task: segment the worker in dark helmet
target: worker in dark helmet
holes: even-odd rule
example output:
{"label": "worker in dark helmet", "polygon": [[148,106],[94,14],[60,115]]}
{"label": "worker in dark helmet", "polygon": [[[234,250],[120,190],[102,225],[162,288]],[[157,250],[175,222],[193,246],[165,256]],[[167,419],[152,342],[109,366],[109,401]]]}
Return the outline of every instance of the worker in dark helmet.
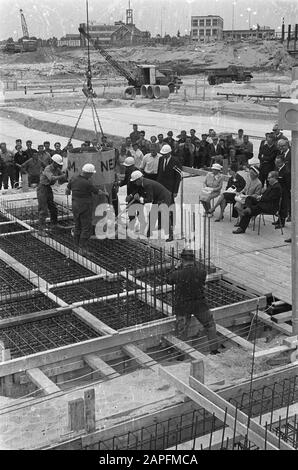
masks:
{"label": "worker in dark helmet", "polygon": [[[206,277],[206,272],[202,266],[196,261],[194,251],[189,249],[184,249],[181,253],[181,263],[172,271],[167,276],[167,283],[175,285],[174,290],[174,295],[173,310],[176,315],[176,334],[179,339],[186,341],[192,313],[199,321],[203,325],[207,335],[211,354],[218,354],[218,343],[216,335],[216,325],[212,314],[207,303],[204,290]],[[179,357],[180,361],[184,359],[184,355]]]}
{"label": "worker in dark helmet", "polygon": [[51,158],[51,164],[45,167],[45,168],[41,174],[39,184],[37,188],[38,209],[39,219],[39,230],[38,234],[41,236],[48,236],[45,231],[46,219],[49,210],[52,228],[57,228],[58,212],[53,196],[53,192],[51,186],[57,183],[61,184],[67,181],[66,174],[62,171],[63,161],[62,157],[55,153]]}
{"label": "worker in dark helmet", "polygon": [[73,234],[75,246],[79,249],[79,254],[88,254],[86,247],[88,241],[92,233],[92,223],[93,201],[92,194],[104,194],[108,197],[108,193],[99,189],[90,181],[92,177],[96,172],[94,165],[86,162],[82,167],[80,175],[72,177],[67,186],[66,193],[68,195],[72,194],[72,208],[74,219],[74,223],[75,225]]}

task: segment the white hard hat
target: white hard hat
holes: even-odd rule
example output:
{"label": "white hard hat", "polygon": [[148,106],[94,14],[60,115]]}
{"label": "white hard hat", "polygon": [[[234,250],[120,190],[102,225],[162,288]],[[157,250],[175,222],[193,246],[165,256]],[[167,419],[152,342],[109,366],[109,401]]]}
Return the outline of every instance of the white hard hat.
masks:
{"label": "white hard hat", "polygon": [[216,163],[214,163],[211,167],[211,169],[219,170],[220,171],[222,170],[222,166],[220,164]]}
{"label": "white hard hat", "polygon": [[62,166],[63,164],[63,157],[62,159],[61,155],[57,154],[55,154],[50,158],[52,158],[52,162],[53,161],[59,165]]}
{"label": "white hard hat", "polygon": [[163,145],[163,146],[160,151],[160,154],[164,154],[162,155],[168,154],[172,152],[172,149],[170,145],[167,144]]}
{"label": "white hard hat", "polygon": [[133,172],[132,172],[130,181],[132,182],[137,180],[143,176],[142,172],[138,170],[137,170]]}
{"label": "white hard hat", "polygon": [[127,166],[131,166],[135,164],[135,160],[134,157],[130,156],[128,157],[126,157],[123,163],[123,165],[129,167]]}
{"label": "white hard hat", "polygon": [[83,165],[82,170],[83,172],[88,173],[96,173],[96,170],[94,165],[89,163],[87,163]]}

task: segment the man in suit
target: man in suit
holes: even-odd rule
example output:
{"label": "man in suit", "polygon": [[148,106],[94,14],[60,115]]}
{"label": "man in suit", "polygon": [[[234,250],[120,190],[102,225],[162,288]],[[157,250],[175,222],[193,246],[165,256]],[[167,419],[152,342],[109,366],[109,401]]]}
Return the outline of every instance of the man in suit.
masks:
{"label": "man in suit", "polygon": [[[170,191],[172,200],[171,203],[174,204],[179,188],[181,177],[181,166],[178,160],[171,155],[172,150],[169,144],[165,144],[162,148],[160,152],[161,156],[159,160],[157,175],[156,181],[161,184]],[[170,222],[169,237],[166,241],[173,241],[173,234],[174,216],[173,212],[170,212]]]}
{"label": "man in suit", "polygon": [[281,187],[282,192],[281,197],[281,201],[279,213],[280,217],[280,222],[272,222],[276,229],[284,227],[285,223],[288,213],[288,203],[291,197],[291,174],[289,169],[285,162],[284,156],[280,155],[275,159],[276,170],[278,173],[278,181]]}
{"label": "man in suit", "polygon": [[[158,210],[158,206],[161,204],[164,204],[170,208],[172,201],[172,196],[169,190],[167,189],[161,184],[157,182],[143,177],[143,174],[139,170],[132,172],[130,181],[134,184],[134,189],[128,200],[128,202],[134,201],[140,204],[145,203],[153,203],[149,215],[149,226],[147,232],[147,237],[152,236],[152,232],[155,228],[157,219],[158,219],[158,229],[161,230],[161,216]],[[141,225],[145,220],[142,213],[142,217],[140,221]]]}
{"label": "man in suit", "polygon": [[[291,174],[291,150],[290,145],[288,140],[284,139],[280,139],[277,144],[278,149],[280,153],[283,157],[288,170]],[[291,189],[288,193],[288,200],[287,204],[288,212],[288,216],[286,220],[288,222],[292,221],[291,220]]]}
{"label": "man in suit", "polygon": [[223,158],[219,158],[219,160],[218,162],[216,157],[220,157],[222,156],[222,147],[219,145],[217,136],[215,136],[214,138],[213,136],[212,142],[213,143],[209,144],[208,152],[208,156],[210,160],[211,164],[215,163],[220,163],[222,159]]}
{"label": "man in suit", "polygon": [[260,162],[259,171],[260,173],[259,178],[263,186],[264,186],[265,181],[268,186],[268,176],[269,172],[274,170],[275,164],[275,159],[278,153],[277,147],[274,140],[274,136],[270,133],[266,135],[266,140],[261,142],[259,150],[259,154],[258,157]]}
{"label": "man in suit", "polygon": [[279,208],[279,204],[282,192],[281,187],[278,181],[278,172],[274,171],[270,171],[268,175],[268,188],[264,191],[262,195],[256,198],[248,196],[245,202],[245,208],[240,212],[241,218],[239,223],[239,227],[232,232],[235,234],[240,234],[245,233],[247,227],[248,227],[251,217],[259,215],[260,213],[273,214],[277,212]]}

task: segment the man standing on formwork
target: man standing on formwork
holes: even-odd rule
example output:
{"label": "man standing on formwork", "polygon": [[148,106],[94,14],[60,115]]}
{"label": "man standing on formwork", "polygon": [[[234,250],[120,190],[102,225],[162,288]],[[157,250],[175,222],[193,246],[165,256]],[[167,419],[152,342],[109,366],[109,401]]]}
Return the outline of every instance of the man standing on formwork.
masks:
{"label": "man standing on formwork", "polygon": [[[177,267],[166,276],[167,283],[175,285],[174,291],[173,312],[176,316],[176,336],[180,339],[186,342],[192,314],[202,323],[207,335],[211,354],[217,354],[221,352],[218,349],[218,343],[216,335],[216,324],[205,297],[205,291],[206,271],[195,259],[194,251],[189,249],[184,249],[181,253],[181,263]],[[178,359],[183,360],[185,355],[180,355]]]}
{"label": "man standing on formwork", "polygon": [[89,163],[83,165],[80,175],[72,177],[67,186],[66,193],[68,195],[72,194],[72,210],[74,218],[74,245],[79,248],[79,254],[87,254],[86,246],[89,239],[92,234],[92,223],[93,201],[92,194],[104,194],[108,197],[108,193],[95,187],[90,180],[96,172],[94,165]]}
{"label": "man standing on formwork", "polygon": [[39,228],[38,235],[43,236],[47,236],[45,229],[46,223],[46,219],[49,210],[50,213],[50,220],[53,228],[57,227],[58,215],[57,207],[54,201],[52,188],[51,187],[57,182],[61,184],[67,181],[66,174],[62,171],[63,161],[62,157],[55,153],[52,157],[52,163],[45,168],[40,177],[40,182],[37,188],[38,209],[39,221]]}

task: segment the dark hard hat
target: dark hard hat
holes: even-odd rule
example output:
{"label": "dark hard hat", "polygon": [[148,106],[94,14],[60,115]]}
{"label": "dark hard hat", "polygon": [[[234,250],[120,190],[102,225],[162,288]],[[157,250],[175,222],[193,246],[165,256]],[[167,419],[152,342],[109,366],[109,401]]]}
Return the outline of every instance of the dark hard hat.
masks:
{"label": "dark hard hat", "polygon": [[189,259],[195,259],[195,254],[193,250],[191,249],[183,249],[180,256],[182,257],[180,258]]}

